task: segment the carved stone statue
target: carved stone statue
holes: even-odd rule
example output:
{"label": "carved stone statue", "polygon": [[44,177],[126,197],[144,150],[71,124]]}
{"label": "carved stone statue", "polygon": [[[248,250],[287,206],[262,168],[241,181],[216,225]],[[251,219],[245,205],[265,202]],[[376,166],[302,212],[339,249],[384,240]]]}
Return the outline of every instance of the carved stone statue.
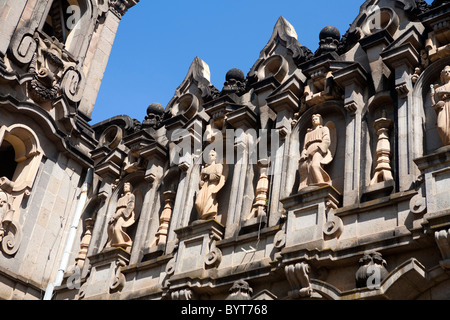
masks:
{"label": "carved stone statue", "polygon": [[450,66],[446,66],[441,73],[441,78],[442,86],[432,86],[431,91],[431,95],[432,105],[436,112],[437,116],[437,129],[440,137],[444,146],[450,145]]}
{"label": "carved stone statue", "polygon": [[132,192],[132,188],[131,183],[124,183],[123,194],[118,200],[116,210],[112,218],[110,219],[108,227],[108,234],[109,240],[107,246],[110,247],[119,247],[125,249],[132,246],[132,240],[126,232],[127,228],[134,224],[135,220],[135,214],[134,210],[135,204],[135,197]]}
{"label": "carved stone statue", "polygon": [[333,159],[336,148],[336,130],[333,122],[328,122],[324,127],[322,116],[319,114],[314,114],[312,117],[313,128],[308,130],[305,136],[304,145],[299,162],[299,166],[300,182],[299,191],[309,186],[316,186],[331,185],[331,179],[327,172],[324,170],[323,166],[329,164]]}
{"label": "carved stone statue", "polygon": [[212,149],[209,154],[209,162],[201,172],[201,176],[200,189],[196,199],[195,206],[199,215],[201,220],[214,219],[218,212],[218,204],[216,198],[217,193],[219,192],[226,182],[226,165],[221,164],[216,162],[217,153]]}

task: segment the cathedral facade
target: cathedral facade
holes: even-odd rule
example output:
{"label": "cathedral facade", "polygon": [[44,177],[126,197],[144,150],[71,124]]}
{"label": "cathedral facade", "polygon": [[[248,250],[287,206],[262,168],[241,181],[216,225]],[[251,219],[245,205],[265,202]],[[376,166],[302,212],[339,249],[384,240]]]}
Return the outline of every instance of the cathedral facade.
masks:
{"label": "cathedral facade", "polygon": [[450,299],[450,2],[437,0],[429,4],[421,0],[369,0],[362,3],[360,12],[343,36],[334,26],[325,27],[319,34],[319,48],[314,52],[299,43],[294,26],[280,16],[268,41],[248,74],[233,68],[225,76],[223,89],[211,85],[209,66],[197,56],[167,106],[152,102],[142,120],[120,115],[93,125],[89,122],[120,20],[139,0],[7,0],[0,4],[0,223],[0,295],[1,299],[109,300],[247,300]]}

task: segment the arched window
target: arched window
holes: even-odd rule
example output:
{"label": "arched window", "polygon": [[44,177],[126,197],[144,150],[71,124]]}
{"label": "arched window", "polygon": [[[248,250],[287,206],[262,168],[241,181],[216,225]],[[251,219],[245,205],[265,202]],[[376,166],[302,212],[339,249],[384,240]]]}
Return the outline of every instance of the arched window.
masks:
{"label": "arched window", "polygon": [[80,45],[79,43],[80,37],[84,37],[83,29],[86,29],[86,22],[89,18],[88,14],[90,7],[87,0],[53,0],[44,23],[41,29],[47,36],[56,38],[60,43],[64,44],[67,51],[77,56]]}
{"label": "arched window", "polygon": [[14,125],[10,127],[0,126],[0,155],[2,164],[5,163],[5,167],[0,172],[0,183],[10,185],[6,188],[11,192],[28,192],[31,190],[43,153],[40,147],[37,137],[32,130],[25,126],[21,125]]}
{"label": "arched window", "polygon": [[8,141],[4,140],[2,144],[1,142],[0,149],[0,177],[5,177],[12,181],[13,177],[13,176],[17,166],[17,162],[15,160],[15,152],[13,147]]}

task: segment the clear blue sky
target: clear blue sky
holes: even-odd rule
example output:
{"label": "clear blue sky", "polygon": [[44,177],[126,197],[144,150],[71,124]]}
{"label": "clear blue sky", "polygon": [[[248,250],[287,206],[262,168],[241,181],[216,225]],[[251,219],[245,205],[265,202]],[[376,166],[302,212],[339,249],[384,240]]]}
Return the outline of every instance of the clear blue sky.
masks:
{"label": "clear blue sky", "polygon": [[94,124],[117,115],[125,114],[140,121],[144,120],[148,105],[156,101],[166,107],[178,87],[184,79],[193,60],[197,55],[209,65],[211,73],[211,83],[221,91],[228,70],[232,68],[240,68],[246,75],[258,58],[260,53],[270,38],[276,22],[280,16],[286,18],[296,30],[299,42],[314,52],[318,48],[319,34],[322,28],[329,25],[337,27],[343,35],[357,16],[364,0],[212,0],[174,1],[152,0],[141,0],[136,6],[130,9],[121,21],[90,123]]}

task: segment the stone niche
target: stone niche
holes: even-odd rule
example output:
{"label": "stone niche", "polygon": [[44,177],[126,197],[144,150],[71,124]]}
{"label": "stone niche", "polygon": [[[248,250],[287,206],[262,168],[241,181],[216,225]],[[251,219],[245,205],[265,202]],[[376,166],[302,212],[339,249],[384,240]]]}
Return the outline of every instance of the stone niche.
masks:
{"label": "stone niche", "polygon": [[383,197],[388,196],[395,190],[395,179],[394,164],[396,147],[395,142],[395,136],[393,102],[389,96],[381,96],[374,100],[370,105],[366,115],[365,130],[363,138],[365,142],[362,148],[362,152],[367,160],[362,165],[362,193],[361,202],[368,201]]}
{"label": "stone niche", "polygon": [[[327,172],[331,179],[331,185],[340,193],[344,191],[345,161],[345,154],[346,134],[345,130],[346,126],[345,116],[343,112],[343,108],[340,102],[336,100],[332,100],[311,108],[306,111],[300,118],[293,130],[293,137],[291,145],[292,150],[300,150],[291,154],[292,159],[299,159],[304,146],[304,138],[308,130],[313,127],[311,118],[313,114],[321,114],[324,126],[328,126],[330,122],[335,129],[333,134],[330,130],[331,140],[330,150],[332,155],[332,160],[328,164],[323,165],[323,169]],[[296,172],[289,171],[289,174],[296,174],[296,180],[292,190],[295,194],[300,189],[299,182],[301,179],[299,171],[298,173],[299,162],[295,163]]]}

